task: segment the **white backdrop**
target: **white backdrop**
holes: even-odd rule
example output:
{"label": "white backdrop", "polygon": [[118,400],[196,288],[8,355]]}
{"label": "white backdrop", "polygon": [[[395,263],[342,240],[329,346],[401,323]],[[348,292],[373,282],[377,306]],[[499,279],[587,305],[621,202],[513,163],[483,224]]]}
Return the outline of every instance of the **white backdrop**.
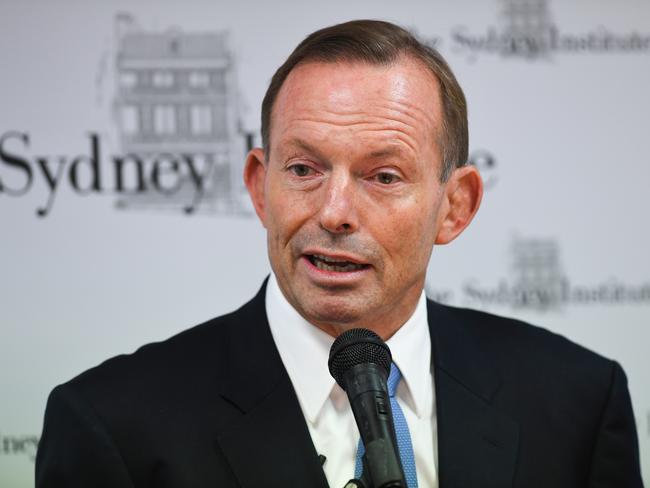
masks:
{"label": "white backdrop", "polygon": [[[470,109],[470,143],[473,162],[481,168],[489,187],[476,222],[456,243],[434,250],[427,283],[428,294],[447,302],[519,317],[558,332],[622,364],[627,373],[638,425],[645,481],[650,482],[650,275],[647,189],[650,178],[650,142],[647,115],[650,111],[650,4],[646,1],[515,0],[386,2],[382,1],[278,2],[251,1],[0,1],[0,427],[0,487],[33,487],[34,456],[47,394],[54,386],[109,357],[168,336],[240,305],[255,293],[268,269],[264,231],[251,212],[238,181],[247,140],[259,141],[259,106],[272,72],[307,33],[326,25],[355,18],[382,18],[413,28],[448,58],[466,92]],[[177,189],[172,163],[159,163],[160,192],[151,181],[152,163],[143,163],[147,190],[135,195],[117,191],[115,159],[147,146],[154,152],[220,151],[200,195],[182,158],[177,159],[185,184]],[[202,98],[204,80],[198,77],[194,95],[178,94],[181,77],[150,79],[161,88],[156,96],[136,85],[123,71],[138,64],[152,70],[204,63],[222,70],[224,77],[210,80],[218,94]],[[143,125],[147,116],[130,114],[124,106],[152,102],[173,107],[171,113],[150,116],[155,137],[136,145],[138,120]],[[181,107],[196,103],[211,107],[210,116]],[[101,180],[97,191],[92,191],[93,158]],[[184,127],[191,134],[181,141],[173,134]],[[127,190],[135,188],[134,172],[123,183]],[[183,211],[193,200],[199,204],[192,215]],[[204,131],[218,131],[219,147]],[[94,158],[91,136],[98,142]]]}

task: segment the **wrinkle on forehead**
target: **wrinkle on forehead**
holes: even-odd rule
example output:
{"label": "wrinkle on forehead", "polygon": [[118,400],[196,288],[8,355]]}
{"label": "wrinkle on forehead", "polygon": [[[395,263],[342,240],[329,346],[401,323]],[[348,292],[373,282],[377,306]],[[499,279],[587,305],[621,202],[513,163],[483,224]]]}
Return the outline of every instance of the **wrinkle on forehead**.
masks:
{"label": "wrinkle on forehead", "polygon": [[374,118],[363,115],[355,120],[346,120],[326,121],[321,118],[312,119],[306,118],[295,118],[278,137],[284,142],[284,134],[298,134],[309,132],[312,136],[317,135],[317,139],[327,140],[331,137],[333,132],[347,130],[354,131],[357,143],[366,136],[380,135],[385,138],[384,143],[388,145],[396,143],[402,143],[412,152],[417,153],[417,131],[410,125],[396,119]]}
{"label": "wrinkle on forehead", "polygon": [[385,136],[395,143],[402,143],[417,153],[418,140],[428,146],[437,144],[441,113],[437,80],[420,62],[404,59],[397,63],[389,65],[373,65],[358,63],[313,63],[300,66],[291,73],[279,95],[275,110],[281,117],[273,125],[271,133],[277,132],[278,140],[283,140],[293,131],[304,131],[325,138],[346,129],[357,134]]}

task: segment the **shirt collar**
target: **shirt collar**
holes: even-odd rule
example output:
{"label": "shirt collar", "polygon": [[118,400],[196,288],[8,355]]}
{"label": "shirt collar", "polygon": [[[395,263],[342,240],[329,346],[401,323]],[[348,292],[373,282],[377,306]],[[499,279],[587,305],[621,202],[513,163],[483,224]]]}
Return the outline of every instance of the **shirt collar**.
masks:
{"label": "shirt collar", "polygon": [[431,345],[427,315],[426,297],[423,290],[413,314],[397,331],[387,342],[392,354],[393,361],[399,368],[402,376],[402,380],[397,392],[398,398],[401,394],[400,389],[406,384],[404,399],[419,418],[431,416],[433,404],[431,366]]}
{"label": "shirt collar", "polygon": [[[268,282],[265,301],[268,320],[275,343],[295,390],[303,412],[310,423],[315,424],[324,405],[335,387],[335,381],[330,374],[327,365],[330,350],[334,338],[304,319],[288,302],[281,291],[273,272]],[[431,387],[431,349],[427,318],[426,298],[423,291],[414,312],[405,323],[387,342],[391,350],[393,360],[400,369],[403,381],[397,392],[404,391],[405,399],[413,409],[417,416],[430,415],[432,400],[428,391]]]}

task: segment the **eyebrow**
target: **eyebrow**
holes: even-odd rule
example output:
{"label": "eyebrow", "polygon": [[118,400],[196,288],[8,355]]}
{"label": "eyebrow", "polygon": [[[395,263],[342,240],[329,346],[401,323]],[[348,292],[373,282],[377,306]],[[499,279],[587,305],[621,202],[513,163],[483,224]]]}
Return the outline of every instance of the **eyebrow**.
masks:
{"label": "eyebrow", "polygon": [[301,139],[293,138],[295,139],[291,139],[282,145],[290,149],[298,149],[315,155],[322,158],[322,154],[316,147]]}
{"label": "eyebrow", "polygon": [[[280,141],[278,148],[279,158],[284,161],[295,157],[306,156],[314,157],[318,160],[324,163],[327,159],[322,151],[320,151],[317,147],[302,139],[298,138],[291,138],[285,141]],[[300,154],[301,152],[307,154]]]}
{"label": "eyebrow", "polygon": [[368,156],[373,159],[388,159],[392,158],[396,156],[405,156],[405,151],[398,146],[393,145],[386,148],[377,150],[371,152]]}

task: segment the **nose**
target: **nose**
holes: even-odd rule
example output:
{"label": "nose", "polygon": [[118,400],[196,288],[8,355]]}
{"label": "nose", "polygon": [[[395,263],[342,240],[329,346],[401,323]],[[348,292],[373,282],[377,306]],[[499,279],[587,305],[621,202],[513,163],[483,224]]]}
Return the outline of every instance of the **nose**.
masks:
{"label": "nose", "polygon": [[333,172],[325,188],[325,194],[319,216],[321,227],[333,234],[345,234],[354,232],[358,229],[359,223],[356,208],[356,203],[357,191],[354,186],[354,180],[347,174]]}

